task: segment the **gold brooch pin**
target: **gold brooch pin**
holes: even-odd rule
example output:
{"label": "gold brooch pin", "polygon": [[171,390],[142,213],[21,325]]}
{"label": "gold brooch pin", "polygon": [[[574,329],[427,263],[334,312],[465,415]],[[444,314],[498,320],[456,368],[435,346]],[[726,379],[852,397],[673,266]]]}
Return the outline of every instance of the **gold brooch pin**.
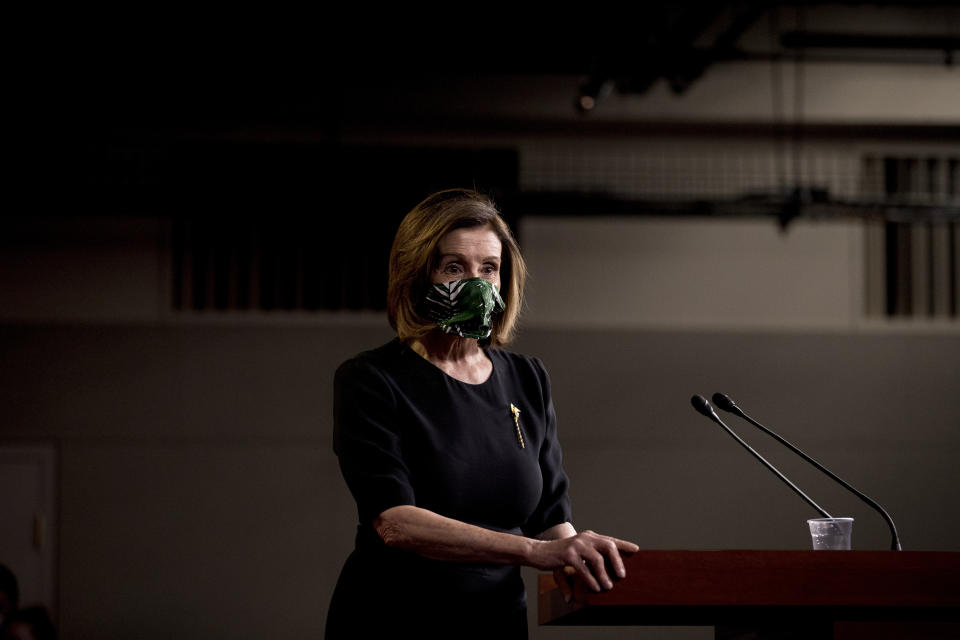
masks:
{"label": "gold brooch pin", "polygon": [[510,403],[510,411],[512,412],[515,424],[517,438],[521,448],[525,448],[524,440],[523,437],[519,421],[520,410],[512,403]]}

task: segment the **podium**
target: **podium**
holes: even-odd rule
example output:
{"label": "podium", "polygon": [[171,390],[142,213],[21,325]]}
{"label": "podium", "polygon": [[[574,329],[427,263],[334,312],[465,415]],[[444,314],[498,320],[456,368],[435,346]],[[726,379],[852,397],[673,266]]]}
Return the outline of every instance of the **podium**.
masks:
{"label": "podium", "polygon": [[577,578],[572,603],[565,602],[550,573],[539,576],[539,622],[543,625],[652,625],[715,626],[717,638],[927,638],[960,638],[960,553],[912,551],[823,551],[729,550],[723,551],[643,550],[624,558],[627,574],[610,592],[595,593]]}

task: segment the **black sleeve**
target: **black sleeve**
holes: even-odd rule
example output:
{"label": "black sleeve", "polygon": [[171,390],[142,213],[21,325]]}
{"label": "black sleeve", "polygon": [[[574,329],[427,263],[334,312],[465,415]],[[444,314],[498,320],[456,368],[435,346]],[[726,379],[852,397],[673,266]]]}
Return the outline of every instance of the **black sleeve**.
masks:
{"label": "black sleeve", "polygon": [[416,505],[415,496],[409,480],[409,472],[402,456],[396,416],[396,404],[393,392],[380,372],[372,365],[354,359],[343,364],[336,372],[334,382],[334,417],[333,446],[346,482],[357,503],[360,524],[369,524],[386,509],[400,505]]}
{"label": "black sleeve", "polygon": [[540,467],[543,479],[543,487],[540,501],[536,509],[522,529],[526,535],[535,536],[558,524],[572,521],[571,508],[568,493],[568,479],[562,467],[562,454],[557,435],[557,420],[552,402],[549,376],[539,359],[533,359],[540,383],[545,417],[545,433],[539,454]]}

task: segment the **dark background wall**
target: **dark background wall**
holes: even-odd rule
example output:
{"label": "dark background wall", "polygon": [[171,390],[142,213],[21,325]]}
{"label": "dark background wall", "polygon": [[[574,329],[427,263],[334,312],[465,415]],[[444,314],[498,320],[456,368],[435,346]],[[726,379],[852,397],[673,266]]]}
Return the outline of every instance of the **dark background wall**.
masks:
{"label": "dark background wall", "polygon": [[[4,359],[0,396],[4,440],[55,442],[60,456],[59,606],[64,637],[166,637],[172,634],[229,637],[317,634],[342,560],[352,547],[355,511],[330,450],[332,370],[346,357],[390,338],[386,327],[101,326],[97,327],[7,326],[0,339]],[[954,336],[711,332],[544,330],[526,330],[515,348],[542,357],[551,372],[577,526],[630,538],[645,548],[808,548],[805,519],[816,514],[689,405],[692,392],[726,391],[754,414],[885,505],[897,520],[905,548],[959,551],[960,522],[950,508],[960,477],[957,469],[960,341]],[[855,547],[882,549],[890,542],[881,518],[739,422],[737,429],[832,513],[855,516]]]}

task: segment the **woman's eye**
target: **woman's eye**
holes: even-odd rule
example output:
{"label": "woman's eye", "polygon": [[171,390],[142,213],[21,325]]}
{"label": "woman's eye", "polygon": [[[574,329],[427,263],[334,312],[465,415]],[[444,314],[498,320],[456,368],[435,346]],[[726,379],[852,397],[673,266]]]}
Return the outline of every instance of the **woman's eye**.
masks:
{"label": "woman's eye", "polygon": [[445,272],[450,273],[458,273],[460,270],[460,266],[456,263],[449,263],[444,269]]}

